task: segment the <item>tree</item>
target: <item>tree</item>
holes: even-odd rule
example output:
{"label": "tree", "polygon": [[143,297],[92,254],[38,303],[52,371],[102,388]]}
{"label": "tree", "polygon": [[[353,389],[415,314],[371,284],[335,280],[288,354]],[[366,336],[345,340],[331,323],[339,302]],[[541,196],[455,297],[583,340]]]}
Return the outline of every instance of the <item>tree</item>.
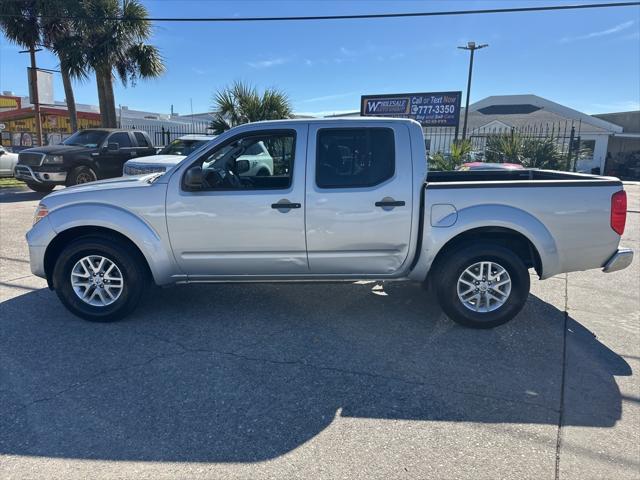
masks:
{"label": "tree", "polygon": [[246,123],[259,121],[291,118],[292,110],[289,99],[286,94],[274,88],[268,88],[261,95],[254,86],[238,81],[229,86],[215,93],[213,110],[214,118],[210,124],[214,134],[219,134],[235,126]]}
{"label": "tree", "polygon": [[523,158],[522,163],[526,168],[559,169],[564,156],[558,146],[557,142],[552,138],[546,138],[538,139],[534,138],[524,140],[522,147]]}
{"label": "tree", "polygon": [[463,140],[456,140],[451,144],[449,156],[439,152],[438,152],[429,158],[429,169],[439,171],[450,171],[455,169],[467,161],[472,150],[472,145],[469,139]]}
{"label": "tree", "polygon": [[500,163],[521,163],[523,156],[522,151],[523,145],[523,141],[520,135],[513,131],[511,134],[504,134],[492,135],[487,138],[485,153],[486,161]]}
{"label": "tree", "polygon": [[490,162],[507,163],[519,163],[528,168],[555,169],[560,169],[564,156],[557,143],[556,139],[551,137],[537,138],[524,138],[516,133],[511,134],[492,136],[488,138],[486,146],[486,160]]}
{"label": "tree", "polygon": [[0,0],[0,10],[8,16],[0,17],[0,26],[7,38],[11,41],[27,49],[45,46],[58,56],[71,126],[74,132],[77,128],[77,117],[68,59],[78,56],[76,47],[68,42],[71,30],[71,21],[49,18],[53,15],[71,15],[70,8],[75,2],[68,0]]}
{"label": "tree", "polygon": [[102,124],[106,127],[117,127],[117,121],[113,86],[114,74],[119,77],[123,85],[131,84],[135,85],[138,79],[156,78],[165,71],[163,60],[157,48],[145,43],[151,35],[151,24],[148,19],[148,10],[137,0],[123,0],[121,5],[118,0],[92,0],[78,3],[79,12],[74,23],[76,30],[75,42],[80,54],[71,68],[81,68],[84,64],[95,73]]}
{"label": "tree", "polygon": [[70,18],[59,19],[54,17],[64,16],[69,17],[79,13],[78,2],[70,0],[50,0],[42,2],[41,12],[43,16],[41,20],[42,37],[44,45],[58,56],[66,103],[69,115],[71,129],[74,133],[78,129],[77,112],[71,79],[85,79],[88,75],[87,67],[81,51],[79,38],[74,24]]}

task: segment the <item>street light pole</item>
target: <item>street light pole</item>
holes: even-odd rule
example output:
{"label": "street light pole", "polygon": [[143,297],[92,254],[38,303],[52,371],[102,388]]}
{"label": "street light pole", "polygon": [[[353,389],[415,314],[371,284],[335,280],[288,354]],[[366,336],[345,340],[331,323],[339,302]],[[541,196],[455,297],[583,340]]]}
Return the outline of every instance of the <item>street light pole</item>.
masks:
{"label": "street light pole", "polygon": [[468,112],[470,95],[472,75],[474,55],[475,50],[481,49],[489,46],[486,44],[476,45],[475,42],[468,42],[466,46],[459,46],[458,49],[469,50],[470,52],[470,57],[468,77],[467,90],[463,127],[462,140],[465,140],[466,136],[467,128]]}

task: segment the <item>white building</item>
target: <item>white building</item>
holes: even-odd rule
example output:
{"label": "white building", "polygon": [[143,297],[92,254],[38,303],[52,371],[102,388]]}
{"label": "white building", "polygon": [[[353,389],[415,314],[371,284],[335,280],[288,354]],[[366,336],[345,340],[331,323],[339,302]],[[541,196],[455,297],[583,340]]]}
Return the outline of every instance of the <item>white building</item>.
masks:
{"label": "white building", "polygon": [[[558,128],[566,124],[574,126],[576,136],[580,136],[580,146],[587,151],[593,151],[592,155],[583,156],[576,167],[581,171],[588,171],[597,167],[603,173],[607,154],[608,143],[615,134],[622,133],[623,127],[602,119],[594,117],[544,98],[531,94],[513,95],[491,96],[470,105],[467,131],[471,132],[490,129],[497,124],[518,130],[536,126],[544,128],[546,126]],[[464,114],[464,109],[461,115],[461,125]]]}
{"label": "white building", "polygon": [[[585,152],[594,152],[582,155],[577,165],[579,171],[588,171],[598,168],[603,172],[607,155],[608,144],[613,137],[622,134],[623,127],[601,118],[597,118],[533,94],[523,94],[521,95],[501,95],[487,97],[469,106],[467,136],[471,138],[485,136],[493,132],[504,133],[512,130],[539,133],[548,129],[549,136],[562,137],[562,141],[568,144],[571,127],[575,127],[575,137],[580,139],[580,148]],[[424,129],[426,143],[431,152],[440,151],[447,153],[454,138],[454,128],[427,127]],[[462,133],[464,114],[464,107],[460,114],[459,137]],[[358,111],[334,116],[359,116]]]}

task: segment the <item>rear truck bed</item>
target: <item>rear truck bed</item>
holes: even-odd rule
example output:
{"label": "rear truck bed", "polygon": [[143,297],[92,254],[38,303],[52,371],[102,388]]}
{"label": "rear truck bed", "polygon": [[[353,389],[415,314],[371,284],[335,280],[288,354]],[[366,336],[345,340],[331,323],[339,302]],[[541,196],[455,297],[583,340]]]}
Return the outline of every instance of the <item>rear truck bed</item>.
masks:
{"label": "rear truck bed", "polygon": [[415,279],[421,272],[429,271],[437,257],[462,240],[499,240],[507,247],[519,250],[530,259],[530,264],[543,279],[565,272],[602,268],[607,272],[625,268],[631,261],[633,253],[627,249],[618,249],[621,232],[614,230],[612,209],[623,193],[622,182],[616,178],[533,169],[532,170],[496,171],[429,172],[424,187],[423,204],[424,218],[421,235],[422,241],[420,256],[411,275]]}

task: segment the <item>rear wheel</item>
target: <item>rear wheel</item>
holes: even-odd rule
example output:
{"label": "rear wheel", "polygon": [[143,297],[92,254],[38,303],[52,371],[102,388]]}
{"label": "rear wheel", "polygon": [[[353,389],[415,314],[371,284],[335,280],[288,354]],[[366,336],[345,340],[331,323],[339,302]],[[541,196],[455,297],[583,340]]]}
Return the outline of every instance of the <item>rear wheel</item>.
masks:
{"label": "rear wheel", "polygon": [[90,168],[85,166],[75,167],[68,175],[67,178],[66,185],[69,186],[85,183],[92,182],[97,180],[97,176],[95,172]]}
{"label": "rear wheel", "polygon": [[106,322],[118,320],[132,311],[137,306],[147,283],[146,271],[141,259],[131,251],[131,247],[118,239],[99,237],[83,237],[73,242],[61,252],[55,264],[53,274],[53,285],[58,296],[67,309],[76,315],[89,321]]}
{"label": "rear wheel", "polygon": [[48,193],[52,191],[55,187],[55,185],[47,184],[42,184],[26,182],[27,187],[36,192],[43,193]]}
{"label": "rear wheel", "polygon": [[432,273],[439,302],[443,310],[452,320],[466,327],[479,328],[492,328],[510,321],[523,307],[529,294],[530,280],[527,267],[517,255],[507,248],[489,243],[480,243],[472,245],[467,244],[446,253],[446,257],[436,265]]}

